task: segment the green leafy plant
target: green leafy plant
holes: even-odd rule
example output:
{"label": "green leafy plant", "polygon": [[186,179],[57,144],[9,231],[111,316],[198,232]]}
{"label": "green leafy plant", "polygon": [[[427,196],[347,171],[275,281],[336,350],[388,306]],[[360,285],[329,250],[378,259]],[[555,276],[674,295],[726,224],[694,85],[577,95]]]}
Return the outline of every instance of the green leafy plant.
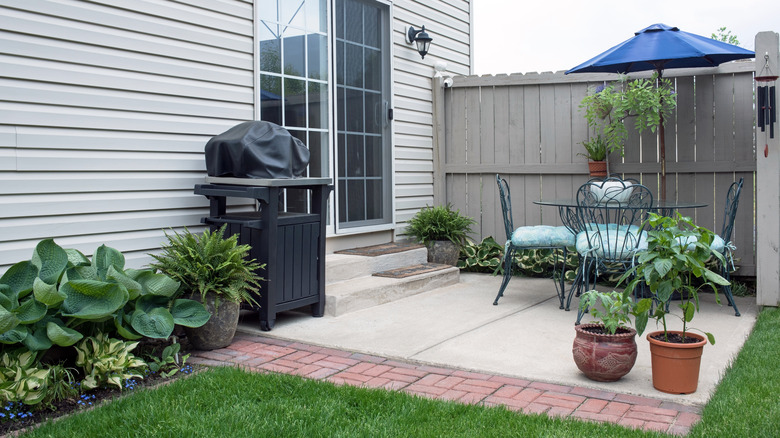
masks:
{"label": "green leafy plant", "polygon": [[85,376],[81,383],[82,388],[93,389],[103,385],[110,384],[122,389],[122,382],[132,378],[143,378],[142,374],[138,369],[147,367],[146,362],[130,353],[137,346],[139,342],[124,341],[111,338],[107,335],[101,333],[94,337],[85,338],[75,347],[78,353],[76,364],[84,369]]}
{"label": "green leafy plant", "polygon": [[150,254],[157,261],[149,265],[182,283],[180,292],[190,292],[204,299],[207,293],[214,293],[218,298],[237,303],[246,302],[257,304],[251,294],[258,292],[263,278],[256,273],[266,265],[260,265],[253,259],[248,259],[250,245],[239,245],[237,233],[224,239],[226,224],[219,229],[214,232],[206,230],[200,235],[194,234],[185,228],[183,233],[166,234],[167,244],[162,245],[162,254]]}
{"label": "green leafy plant", "polygon": [[652,304],[651,300],[646,298],[636,302],[632,299],[629,291],[617,292],[618,291],[602,292],[595,290],[591,290],[582,294],[580,298],[580,309],[585,310],[589,308],[589,313],[604,326],[604,329],[610,334],[615,334],[619,327],[627,326],[631,324],[630,316],[635,316],[635,325],[639,333],[643,332],[648,321],[648,312]]}
{"label": "green leafy plant", "polygon": [[641,134],[646,128],[655,133],[662,120],[667,120],[671,110],[677,105],[673,95],[672,83],[667,79],[659,79],[656,73],[651,78],[630,80],[623,75],[618,82],[597,87],[581,101],[580,108],[585,108],[585,117],[590,128],[594,129],[598,141],[604,143],[604,148],[607,153],[618,151],[623,154],[624,145],[628,132],[624,122],[629,118],[633,118],[635,127]]}
{"label": "green leafy plant", "polygon": [[[651,316],[663,325],[664,340],[669,341],[666,317],[670,313],[668,309],[674,292],[679,292],[681,299],[679,306],[682,312],[682,335],[684,340],[690,323],[699,307],[698,292],[705,287],[712,287],[716,300],[720,304],[716,285],[727,285],[728,281],[706,267],[707,260],[712,256],[722,259],[722,254],[709,248],[714,236],[712,231],[695,225],[689,217],[684,217],[678,212],[672,218],[651,213],[647,223],[649,227],[647,240],[648,250],[638,253],[636,265],[621,277],[621,282],[634,275],[634,279],[626,286],[626,291],[630,292],[643,282],[647,285],[658,305]],[[711,333],[703,332],[713,345],[715,340]]]}
{"label": "green leafy plant", "polygon": [[450,203],[445,206],[439,206],[433,207],[427,206],[418,212],[409,222],[404,235],[412,236],[416,240],[424,244],[433,241],[448,240],[459,246],[463,244],[468,234],[472,232],[471,228],[476,222],[471,218],[460,214],[459,210],[452,210]]}
{"label": "green leafy plant", "polygon": [[79,392],[75,385],[76,381],[74,374],[75,369],[67,367],[63,364],[56,364],[48,366],[49,373],[48,376],[47,391],[43,403],[48,404],[77,396]]}
{"label": "green leafy plant", "polygon": [[0,398],[6,402],[19,402],[29,405],[35,405],[43,401],[47,394],[50,371],[39,364],[37,353],[20,348],[9,352],[5,352],[0,359]]}
{"label": "green leafy plant", "polygon": [[170,377],[174,375],[183,367],[190,355],[191,354],[180,355],[181,344],[174,342],[163,349],[159,358],[153,355],[149,357],[151,359],[148,363],[149,368],[152,373],[157,373],[159,372],[162,377]]}
{"label": "green leafy plant", "polygon": [[138,339],[143,336],[155,338],[168,338],[176,324],[195,327],[203,325],[210,316],[200,303],[190,300],[174,299],[180,283],[168,277],[149,270],[124,269],[125,260],[121,252],[104,245],[97,248],[91,260],[75,249],[64,249],[49,238],[38,243],[30,260],[14,264],[0,279],[0,344],[21,344],[31,351],[45,350],[55,345],[65,347],[73,345],[85,336],[100,332],[116,333],[128,339]]}
{"label": "green leafy plant", "polygon": [[502,260],[503,254],[503,246],[497,243],[492,236],[487,236],[478,245],[466,238],[466,244],[460,248],[461,252],[457,267],[466,271],[477,272],[487,272],[496,273],[503,270]]}
{"label": "green leafy plant", "polygon": [[585,157],[591,161],[605,161],[607,154],[607,143],[601,135],[598,135],[590,139],[582,142],[582,144],[586,151],[584,154],[577,154]]}
{"label": "green leafy plant", "polygon": [[[503,259],[504,247],[496,242],[492,236],[487,236],[479,245],[466,238],[466,243],[461,249],[460,257],[457,266],[465,271],[474,272],[482,272],[503,275],[504,271]],[[536,277],[549,276],[555,266],[556,258],[562,258],[562,251],[545,249],[528,249],[520,251],[516,251],[514,255],[513,274],[519,274]],[[568,252],[566,263],[565,280],[573,281],[576,276],[577,261],[576,254],[573,250]]]}

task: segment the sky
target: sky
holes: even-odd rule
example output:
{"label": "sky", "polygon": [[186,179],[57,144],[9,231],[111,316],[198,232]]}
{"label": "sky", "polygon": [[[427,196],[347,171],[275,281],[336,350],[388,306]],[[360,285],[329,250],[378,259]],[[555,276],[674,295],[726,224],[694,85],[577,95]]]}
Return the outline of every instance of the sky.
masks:
{"label": "sky", "polygon": [[709,37],[723,26],[738,38],[742,47],[753,51],[756,33],[763,31],[780,32],[780,0],[653,0],[647,1],[559,0],[544,2],[517,0],[472,0],[474,4],[474,74],[524,73],[567,70],[632,37],[635,32],[656,23],[677,26],[680,30]]}

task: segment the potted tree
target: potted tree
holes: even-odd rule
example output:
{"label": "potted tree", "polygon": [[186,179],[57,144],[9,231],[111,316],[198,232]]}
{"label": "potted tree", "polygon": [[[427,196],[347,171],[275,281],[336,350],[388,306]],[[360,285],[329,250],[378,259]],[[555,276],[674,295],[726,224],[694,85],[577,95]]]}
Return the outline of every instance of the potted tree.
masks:
{"label": "potted tree", "polygon": [[428,262],[455,266],[458,260],[461,247],[468,233],[471,233],[471,225],[477,223],[471,218],[460,214],[459,210],[452,210],[451,204],[444,206],[426,207],[421,210],[409,221],[405,234],[412,237],[417,241],[425,245],[428,250]]}
{"label": "potted tree", "polygon": [[[712,288],[715,294],[716,302],[720,303],[716,285],[726,285],[729,281],[707,268],[706,262],[712,256],[722,259],[722,255],[710,248],[714,235],[710,230],[695,225],[690,218],[684,217],[678,212],[672,218],[651,213],[649,218],[648,249],[638,254],[636,266],[620,278],[621,282],[633,274],[634,278],[627,286],[626,291],[631,292],[640,284],[646,284],[658,307],[648,310],[650,316],[663,325],[663,330],[651,332],[647,336],[651,351],[653,386],[660,391],[677,394],[688,394],[696,391],[703,347],[708,342],[715,344],[714,336],[710,333],[701,331],[703,335],[692,333],[689,325],[699,307],[699,291],[706,287]],[[675,316],[682,321],[682,331],[668,330],[667,315]],[[675,295],[679,295],[681,316],[670,312],[671,301]]]}
{"label": "potted tree", "polygon": [[202,302],[212,316],[206,324],[197,328],[184,328],[187,337],[194,347],[201,350],[209,350],[226,347],[231,343],[237,328],[240,306],[242,302],[256,303],[251,294],[258,292],[262,278],[257,274],[257,270],[266,267],[248,259],[250,249],[249,245],[238,245],[238,234],[224,238],[225,224],[219,229],[213,233],[206,229],[201,235],[194,234],[185,228],[183,233],[166,234],[168,242],[162,246],[162,253],[150,255],[157,261],[149,265],[181,283],[179,293],[187,295],[192,299]]}
{"label": "potted tree", "polygon": [[[624,121],[633,117],[635,127],[640,134],[646,129],[655,132],[663,121],[667,120],[670,112],[676,106],[676,101],[672,98],[673,90],[671,82],[667,79],[659,79],[655,73],[651,78],[628,80],[626,76],[621,76],[617,82],[596,87],[581,101],[580,107],[584,112],[588,127],[592,129],[598,142],[603,143],[604,156],[617,151],[623,156],[624,145],[628,132]],[[586,150],[586,158],[593,147],[591,139],[582,143]]]}
{"label": "potted tree", "polygon": [[[590,314],[599,322],[577,325],[575,327],[576,334],[572,349],[574,360],[578,368],[589,378],[596,381],[609,382],[619,380],[631,370],[635,363],[637,355],[637,345],[635,339],[638,330],[643,332],[648,320],[648,311],[652,303],[648,298],[637,302],[633,301],[629,291],[602,292],[591,290],[583,294],[580,301],[580,308],[584,311],[590,310]],[[637,329],[630,327],[630,316],[634,316]]]}

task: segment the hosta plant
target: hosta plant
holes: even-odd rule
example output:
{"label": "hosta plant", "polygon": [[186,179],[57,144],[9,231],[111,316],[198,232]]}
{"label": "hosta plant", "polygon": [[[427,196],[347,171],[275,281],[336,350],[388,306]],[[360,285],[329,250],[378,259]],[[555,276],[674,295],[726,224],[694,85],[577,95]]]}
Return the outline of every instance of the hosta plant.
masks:
{"label": "hosta plant", "polygon": [[0,359],[0,399],[6,402],[19,402],[29,405],[39,404],[47,395],[47,385],[49,381],[49,370],[41,366],[37,359],[37,353],[21,348],[9,352],[5,352]]}
{"label": "hosta plant", "polygon": [[128,339],[138,339],[144,336],[155,338],[167,338],[172,332],[175,324],[198,327],[208,320],[209,314],[199,302],[175,299],[180,284],[169,277],[149,270],[125,269],[125,260],[121,252],[104,245],[97,248],[91,260],[75,249],[64,249],[49,238],[38,243],[30,260],[20,262],[12,266],[0,278],[0,344],[20,344],[32,351],[46,350],[54,345],[65,347],[73,345],[84,337],[99,332],[115,332]]}
{"label": "hosta plant", "polygon": [[111,338],[105,334],[101,333],[96,336],[85,338],[76,346],[77,354],[76,364],[83,368],[85,376],[81,383],[82,388],[91,389],[108,384],[116,386],[121,390],[123,381],[133,378],[143,378],[142,369],[147,367],[147,363],[132,354],[132,350],[137,346],[139,342],[124,341]]}
{"label": "hosta plant", "polygon": [[149,357],[148,365],[151,372],[155,374],[159,372],[162,377],[168,377],[172,376],[182,369],[182,368],[191,354],[180,355],[181,344],[175,342],[170,345],[166,346],[161,353],[160,358],[153,355]]}

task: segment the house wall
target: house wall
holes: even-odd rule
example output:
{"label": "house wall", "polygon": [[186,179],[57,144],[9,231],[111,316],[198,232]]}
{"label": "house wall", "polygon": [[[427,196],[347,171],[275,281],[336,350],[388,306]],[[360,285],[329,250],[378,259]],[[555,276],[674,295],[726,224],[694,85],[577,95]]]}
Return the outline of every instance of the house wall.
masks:
{"label": "house wall", "polygon": [[[393,3],[393,46],[394,112],[395,196],[397,229],[401,229],[416,212],[427,205],[433,205],[433,155],[432,80],[435,62],[447,62],[447,71],[452,74],[469,75],[471,65],[469,36],[471,31],[469,0],[414,1],[398,0]],[[423,60],[414,46],[406,43],[405,34],[410,25],[418,29],[425,24],[426,30],[433,39],[429,53]]]}
{"label": "house wall", "polygon": [[[206,176],[202,149],[209,138],[242,121],[254,119],[253,0],[132,1],[114,0],[76,1],[0,0],[0,273],[15,262],[29,259],[38,240],[52,236],[61,246],[76,248],[89,255],[103,243],[123,251],[129,266],[142,266],[151,259],[146,254],[159,248],[166,228],[197,227],[208,212],[206,198],[193,195],[193,186]],[[410,1],[392,1],[395,189],[396,222],[406,221],[420,208],[432,203],[432,133],[431,82],[434,61],[446,61],[452,74],[469,74],[470,61],[470,6],[468,0]],[[430,54],[421,60],[414,47],[404,41],[407,26],[425,26],[434,39]]]}
{"label": "house wall", "polygon": [[251,1],[190,1],[186,2],[132,1],[133,11],[124,8],[130,3],[121,0],[69,1],[0,1],[0,183],[0,272],[9,264],[30,258],[37,240],[51,236],[62,246],[76,248],[89,255],[103,242],[124,252],[130,266],[148,262],[147,252],[157,248],[164,239],[163,228],[197,226],[207,211],[205,198],[193,195],[193,186],[206,176],[202,150],[207,139],[239,122],[253,118],[253,30]]}

